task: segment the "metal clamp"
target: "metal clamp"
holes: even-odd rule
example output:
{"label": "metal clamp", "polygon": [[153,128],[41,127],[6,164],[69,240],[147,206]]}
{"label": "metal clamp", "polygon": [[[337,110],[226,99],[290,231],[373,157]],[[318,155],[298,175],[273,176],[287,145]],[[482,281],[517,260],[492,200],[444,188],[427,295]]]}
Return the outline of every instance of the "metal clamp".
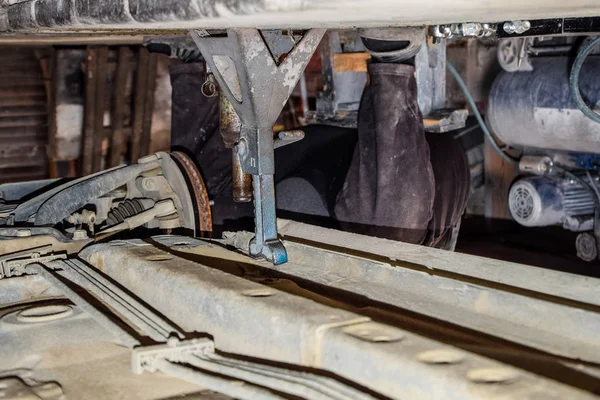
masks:
{"label": "metal clamp", "polygon": [[66,254],[52,254],[51,246],[47,245],[0,257],[0,279],[24,275],[27,266],[34,263],[43,263],[55,260],[68,258]]}

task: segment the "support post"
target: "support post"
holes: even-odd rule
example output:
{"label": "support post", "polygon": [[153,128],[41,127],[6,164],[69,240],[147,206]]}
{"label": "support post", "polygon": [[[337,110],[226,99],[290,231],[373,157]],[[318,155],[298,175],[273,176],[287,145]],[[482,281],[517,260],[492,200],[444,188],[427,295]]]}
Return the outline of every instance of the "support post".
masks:
{"label": "support post", "polygon": [[287,262],[287,253],[278,238],[275,211],[273,126],[322,38],[326,29],[310,29],[280,63],[279,57],[274,57],[269,44],[257,29],[229,29],[226,37],[216,37],[206,36],[204,31],[192,31],[191,35],[220,86],[223,93],[241,120],[239,139],[234,146],[234,151],[238,157],[242,173],[253,175],[255,212],[256,234],[250,245],[250,253],[256,257],[262,257],[276,264]]}

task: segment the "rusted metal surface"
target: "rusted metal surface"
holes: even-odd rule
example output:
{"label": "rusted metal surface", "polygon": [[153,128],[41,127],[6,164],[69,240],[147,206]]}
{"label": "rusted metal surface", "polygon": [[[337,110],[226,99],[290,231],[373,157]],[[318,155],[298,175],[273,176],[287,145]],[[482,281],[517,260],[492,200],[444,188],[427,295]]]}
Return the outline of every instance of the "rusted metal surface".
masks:
{"label": "rusted metal surface", "polygon": [[188,183],[191,188],[192,199],[195,205],[194,213],[196,216],[198,226],[197,228],[199,232],[212,232],[212,217],[208,195],[207,191],[199,171],[193,161],[186,155],[180,152],[172,152],[171,157],[178,162],[185,173]]}
{"label": "rusted metal surface", "polygon": [[44,79],[41,68],[33,50],[5,47],[0,47],[0,183],[41,179],[48,177],[47,147],[48,143],[48,124],[47,101]]}

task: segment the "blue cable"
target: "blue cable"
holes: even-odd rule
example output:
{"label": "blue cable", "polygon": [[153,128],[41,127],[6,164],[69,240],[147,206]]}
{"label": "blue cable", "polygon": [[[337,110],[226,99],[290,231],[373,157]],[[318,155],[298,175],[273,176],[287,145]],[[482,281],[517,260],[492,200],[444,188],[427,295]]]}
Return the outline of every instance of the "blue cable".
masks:
{"label": "blue cable", "polygon": [[504,150],[500,149],[495,140],[484,121],[478,109],[476,104],[465,83],[458,72],[455,68],[450,62],[445,62],[448,69],[452,74],[456,80],[468,101],[482,130],[489,140],[490,143],[498,154],[507,162],[511,164],[516,164],[519,162],[514,159],[503,151]]}

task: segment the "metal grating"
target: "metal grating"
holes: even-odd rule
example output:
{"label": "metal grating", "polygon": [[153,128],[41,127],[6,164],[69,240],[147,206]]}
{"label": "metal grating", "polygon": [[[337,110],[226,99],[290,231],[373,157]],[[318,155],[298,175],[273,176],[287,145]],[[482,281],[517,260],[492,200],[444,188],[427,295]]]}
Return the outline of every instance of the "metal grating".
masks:
{"label": "metal grating", "polygon": [[48,177],[48,165],[46,151],[48,143],[48,131],[47,98],[42,70],[33,49],[9,47],[0,47],[0,183],[43,179]]}
{"label": "metal grating", "polygon": [[534,209],[534,204],[533,195],[528,187],[519,187],[510,192],[509,206],[513,216],[519,221],[526,221],[530,219],[533,213]]}

